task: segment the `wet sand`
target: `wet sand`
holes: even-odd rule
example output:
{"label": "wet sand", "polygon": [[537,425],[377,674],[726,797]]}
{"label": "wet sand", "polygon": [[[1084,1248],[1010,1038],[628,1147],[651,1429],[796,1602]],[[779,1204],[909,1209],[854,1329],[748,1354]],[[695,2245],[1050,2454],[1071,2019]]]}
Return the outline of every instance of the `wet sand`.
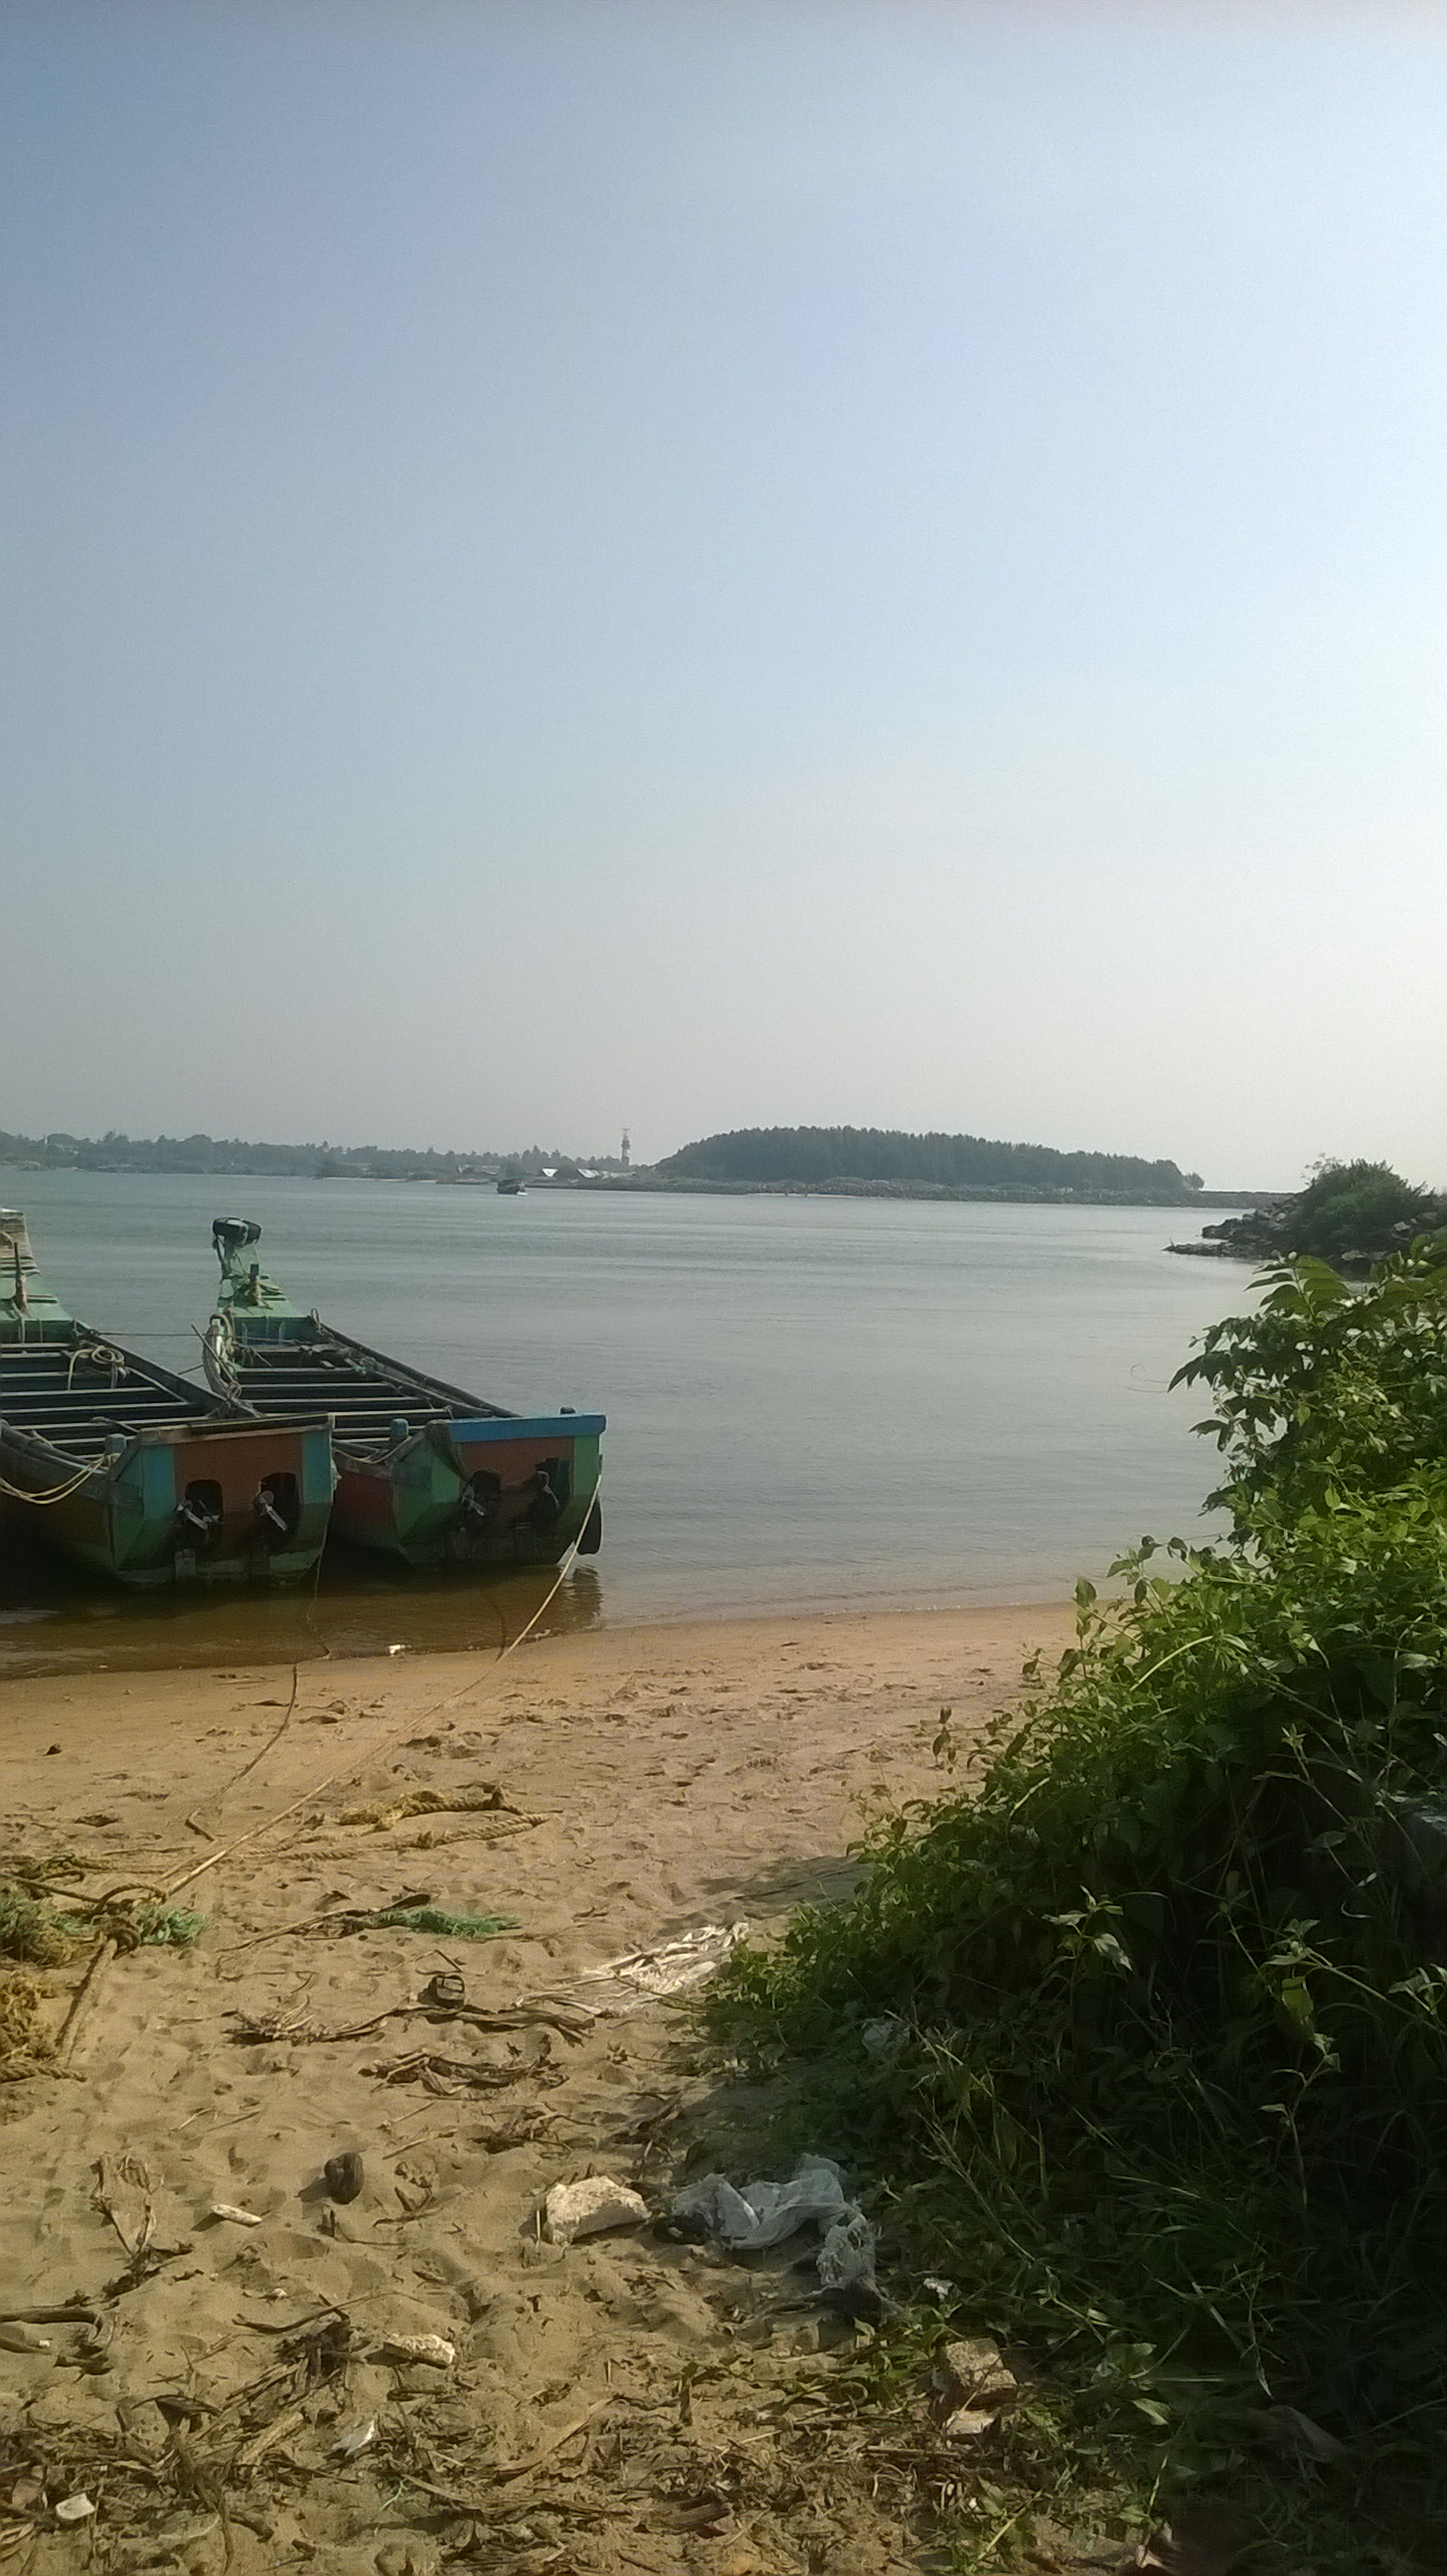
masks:
{"label": "wet sand", "polygon": [[102,1582],[41,1544],[18,1516],[0,1511],[0,1690],[11,1680],[105,1672],[133,1676],[167,1668],[205,1670],[384,1655],[398,1641],[413,1653],[494,1652],[539,1614],[544,1635],[593,1629],[603,1618],[604,1589],[592,1564],[577,1563],[557,1590],[552,1566],[481,1578],[407,1573],[386,1563],[327,1553],[314,1580],[262,1589],[240,1586],[178,1587],[140,1593]]}
{"label": "wet sand", "polygon": [[[8,1854],[70,1851],[87,1890],[139,1880],[167,1887],[221,1853],[181,1894],[208,1916],[194,1949],[138,1949],[109,1963],[68,2072],[0,2086],[0,2273],[9,2309],[101,2298],[114,2329],[103,2369],[76,2368],[78,2329],[42,2326],[50,2351],[0,2354],[0,2436],[51,2463],[52,2499],[74,2478],[98,2504],[113,2565],[251,2571],[281,2565],[425,2576],[477,2531],[467,2566],[756,2575],[837,2565],[870,2576],[921,2564],[907,2483],[826,2423],[803,2386],[834,2367],[782,2258],[756,2272],[640,2231],[555,2248],[540,2239],[536,2216],[549,2185],[600,2171],[657,2194],[693,2136],[725,2158],[748,2096],[719,2097],[679,2007],[588,1980],[588,1970],[708,1924],[776,1925],[792,1906],[848,1885],[847,1847],[881,1808],[943,1786],[930,1745],[946,1703],[966,1745],[1017,1691],[1024,1655],[1069,1641],[1070,1611],[1039,1607],[752,1621],[544,1637],[509,1656],[439,1655],[303,1665],[292,1710],[288,1668],[33,1678],[0,1691],[0,1763]],[[485,1942],[338,1926],[341,1909],[378,1909],[407,1896],[448,1910],[515,1916],[517,1930]],[[415,2009],[429,1978],[460,1969],[470,2007],[531,2016],[501,2031]],[[339,2373],[276,2333],[334,2307],[350,2321],[352,2355]],[[388,2337],[437,2333],[458,2348],[449,2368],[377,2358]],[[323,2160],[348,2148],[365,2160],[362,2196],[339,2206],[320,2187]],[[85,1961],[40,1973],[57,2027]],[[42,2528],[35,2568],[74,2567],[77,2538]],[[129,2267],[121,2237],[149,2199],[154,2248]],[[338,2437],[376,2417],[378,2440],[353,2463],[331,2456]],[[103,2157],[121,2221],[97,2205]],[[260,2224],[207,2218],[218,2202],[246,2209]]]}

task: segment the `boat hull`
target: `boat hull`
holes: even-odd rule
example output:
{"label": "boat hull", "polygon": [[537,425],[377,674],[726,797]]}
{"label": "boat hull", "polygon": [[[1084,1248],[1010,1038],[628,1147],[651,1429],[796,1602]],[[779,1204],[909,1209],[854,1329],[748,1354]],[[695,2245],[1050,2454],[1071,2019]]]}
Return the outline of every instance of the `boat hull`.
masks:
{"label": "boat hull", "polygon": [[202,1345],[212,1389],[243,1413],[268,1418],[325,1413],[330,1420],[338,1482],[331,1527],[338,1541],[419,1569],[502,1567],[557,1563],[571,1550],[591,1555],[601,1541],[600,1446],[606,1417],[567,1410],[545,1415],[518,1415],[372,1349],[297,1307],[252,1257],[261,1231],[252,1219],[218,1218],[211,1229],[222,1271],[221,1293]]}
{"label": "boat hull", "polygon": [[457,1420],[426,1425],[387,1456],[371,1457],[337,1440],[338,1483],[332,1518],[334,1536],[353,1546],[423,1569],[556,1564],[576,1543],[579,1553],[595,1553],[602,1532],[598,1497],[601,1421],[594,1417],[558,1417]]}
{"label": "boat hull", "polygon": [[38,1536],[88,1567],[134,1589],[278,1583],[298,1579],[314,1569],[325,1539],[334,1491],[330,1428],[218,1419],[198,1426],[143,1431],[118,1450],[87,1462],[0,1419],[0,1468],[13,1510]]}

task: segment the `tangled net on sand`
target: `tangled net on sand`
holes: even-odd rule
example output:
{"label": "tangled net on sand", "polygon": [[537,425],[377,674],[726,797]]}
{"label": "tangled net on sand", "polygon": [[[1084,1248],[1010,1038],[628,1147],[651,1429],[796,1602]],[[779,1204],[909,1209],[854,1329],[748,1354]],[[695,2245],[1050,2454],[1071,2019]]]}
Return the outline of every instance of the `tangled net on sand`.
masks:
{"label": "tangled net on sand", "polygon": [[76,1876],[95,1866],[62,1854],[57,1861],[18,1863],[12,1876],[0,1878],[0,1958],[36,1966],[59,1966],[71,1960],[81,1948],[99,1938],[111,1939],[121,1951],[143,1946],[187,1946],[197,1938],[205,1923],[204,1915],[167,1902],[155,1889],[145,1885],[113,1887],[94,1897],[59,1883],[62,1868]]}
{"label": "tangled net on sand", "polygon": [[44,1966],[59,1965],[71,1956],[75,1941],[59,1924],[52,1909],[30,1889],[0,1880],[0,1956],[21,1962]]}
{"label": "tangled net on sand", "polygon": [[34,1976],[21,1970],[0,1979],[0,2083],[15,2082],[41,2071],[54,2052],[54,2040],[43,2019],[44,1991]]}

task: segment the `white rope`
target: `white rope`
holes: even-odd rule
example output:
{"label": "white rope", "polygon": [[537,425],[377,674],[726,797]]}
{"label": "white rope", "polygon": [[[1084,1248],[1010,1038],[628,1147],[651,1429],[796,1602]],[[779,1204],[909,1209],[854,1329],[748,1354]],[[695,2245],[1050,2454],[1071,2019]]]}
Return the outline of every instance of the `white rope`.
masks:
{"label": "white rope", "polygon": [[352,1777],[375,1761],[406,1732],[410,1733],[479,1689],[517,1647],[525,1641],[545,1613],[575,1563],[601,1489],[601,1470],[575,1538],[561,1561],[552,1585],[525,1625],[482,1672],[421,1712],[413,1712],[396,1728],[358,1759],[313,1782],[296,1800],[166,1884],[163,1892],[169,1899],[230,1856],[305,1807],[329,1789]]}
{"label": "white rope", "polygon": [[218,1309],[213,1314],[206,1330],[201,1336],[205,1374],[214,1393],[233,1402],[241,1400],[241,1387],[235,1364],[235,1331],[230,1315]]}
{"label": "white rope", "polygon": [[78,1343],[72,1352],[66,1378],[66,1392],[72,1392],[74,1373],[78,1364],[84,1363],[109,1367],[110,1391],[114,1391],[119,1377],[130,1374],[124,1355],[107,1342],[95,1341]]}
{"label": "white rope", "polygon": [[46,1491],[35,1491],[14,1485],[0,1474],[0,1492],[14,1499],[46,1508],[68,1499],[88,1480],[102,1472],[100,1462],[91,1461],[82,1466],[70,1482]]}
{"label": "white rope", "polygon": [[[88,1481],[104,1472],[103,1461],[91,1460],[84,1463],[69,1480],[50,1489],[38,1490],[20,1487],[0,1473],[0,1495],[41,1508],[52,1507],[70,1498]],[[79,1343],[72,1353],[66,1380],[67,1393],[71,1391],[75,1367],[82,1361],[92,1361],[99,1365],[108,1365],[110,1370],[110,1388],[113,1392],[119,1375],[129,1374],[123,1355],[105,1342]]]}

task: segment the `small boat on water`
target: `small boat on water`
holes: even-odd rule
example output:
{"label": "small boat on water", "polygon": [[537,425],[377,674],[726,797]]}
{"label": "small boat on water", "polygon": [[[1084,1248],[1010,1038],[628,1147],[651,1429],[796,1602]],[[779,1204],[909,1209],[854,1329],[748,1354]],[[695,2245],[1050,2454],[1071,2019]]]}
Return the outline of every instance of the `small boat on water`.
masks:
{"label": "small boat on water", "polygon": [[23,1213],[0,1209],[0,1499],[17,1508],[42,1536],[85,1564],[133,1587],[156,1589],[176,1584],[274,1581],[303,1575],[314,1567],[324,1542],[334,1492],[330,1433],[325,1418],[239,1419],[227,1401],[164,1370],[72,1317],[37,1274]]}
{"label": "small boat on water", "polygon": [[601,1541],[600,1444],[606,1418],[564,1409],[553,1415],[519,1416],[373,1350],[295,1306],[252,1256],[261,1228],[252,1221],[221,1218],[211,1228],[221,1271],[221,1291],[203,1344],[209,1383],[225,1399],[262,1415],[323,1411],[332,1419],[338,1485],[331,1526],[342,1539],[422,1568],[555,1563],[575,1544],[580,1555],[595,1553]]}
{"label": "small boat on water", "polygon": [[499,1179],[496,1184],[497,1194],[508,1195],[525,1195],[525,1184],[520,1177],[506,1176]]}

